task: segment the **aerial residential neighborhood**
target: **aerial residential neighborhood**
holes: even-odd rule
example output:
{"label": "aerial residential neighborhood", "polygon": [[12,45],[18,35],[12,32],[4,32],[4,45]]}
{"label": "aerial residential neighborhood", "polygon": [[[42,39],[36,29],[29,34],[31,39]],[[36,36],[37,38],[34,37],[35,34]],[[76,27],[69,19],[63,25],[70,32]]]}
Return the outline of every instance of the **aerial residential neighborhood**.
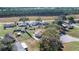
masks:
{"label": "aerial residential neighborhood", "polygon": [[79,51],[79,8],[77,7],[0,7],[0,51]]}

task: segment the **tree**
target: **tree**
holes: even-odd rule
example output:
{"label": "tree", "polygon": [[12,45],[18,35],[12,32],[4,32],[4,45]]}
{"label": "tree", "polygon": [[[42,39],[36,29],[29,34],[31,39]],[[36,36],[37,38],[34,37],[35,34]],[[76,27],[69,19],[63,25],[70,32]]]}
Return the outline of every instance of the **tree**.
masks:
{"label": "tree", "polygon": [[24,21],[22,22],[29,21],[29,18],[20,18],[19,21]]}
{"label": "tree", "polygon": [[46,29],[46,30],[42,35],[41,39],[42,39],[40,43],[40,50],[43,51],[61,51],[63,47],[62,42],[60,40],[59,31],[55,28],[50,28]]}
{"label": "tree", "polygon": [[41,18],[37,18],[36,21],[38,21],[42,22],[42,19]]}
{"label": "tree", "polygon": [[12,33],[8,33],[4,36],[3,40],[1,40],[0,44],[1,46],[0,47],[2,51],[11,51],[14,44],[16,40],[15,39]]}
{"label": "tree", "polygon": [[68,16],[69,23],[75,23],[74,17],[70,16],[69,18]]}
{"label": "tree", "polygon": [[65,15],[61,15],[63,16],[59,16],[56,20],[55,18],[55,22],[58,23],[56,24],[62,26],[63,22],[66,20],[66,16]]}
{"label": "tree", "polygon": [[[21,21],[25,24],[26,21],[29,21],[29,18],[23,18],[25,17],[19,19],[19,21]],[[27,27],[26,25],[26,27],[25,30]]]}

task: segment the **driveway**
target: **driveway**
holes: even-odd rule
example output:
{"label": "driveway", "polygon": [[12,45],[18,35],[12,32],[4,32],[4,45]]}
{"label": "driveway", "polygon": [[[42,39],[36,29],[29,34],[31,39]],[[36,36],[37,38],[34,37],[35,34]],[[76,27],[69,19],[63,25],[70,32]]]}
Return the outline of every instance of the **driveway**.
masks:
{"label": "driveway", "polygon": [[79,41],[79,38],[77,38],[67,35],[63,35],[60,37],[60,41],[61,39],[62,43],[66,43],[75,41]]}

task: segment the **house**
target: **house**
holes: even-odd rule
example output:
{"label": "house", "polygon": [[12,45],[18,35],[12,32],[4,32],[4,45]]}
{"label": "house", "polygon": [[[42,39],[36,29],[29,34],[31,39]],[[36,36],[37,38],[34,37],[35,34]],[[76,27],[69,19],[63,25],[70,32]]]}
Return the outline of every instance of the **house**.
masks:
{"label": "house", "polygon": [[39,29],[37,30],[36,30],[34,35],[35,35],[36,38],[41,38],[42,34],[44,31],[45,30],[41,29],[43,30]]}
{"label": "house", "polygon": [[5,44],[10,43],[14,43],[16,41],[15,38],[12,33],[8,33],[3,37],[5,38],[1,41]]}
{"label": "house", "polygon": [[4,24],[4,29],[8,28],[12,28],[15,27],[15,24]]}
{"label": "house", "polygon": [[34,21],[29,21],[27,22],[18,22],[18,26],[22,27],[31,26],[43,26],[44,24],[44,26],[49,24],[46,22]]}
{"label": "house", "polygon": [[46,22],[42,22],[43,26],[45,26],[49,24]]}
{"label": "house", "polygon": [[31,26],[41,26],[43,24],[40,22],[35,21],[35,22],[30,23],[33,25]]}
{"label": "house", "polygon": [[24,27],[29,26],[29,23],[27,22],[19,22],[17,23],[19,27]]}

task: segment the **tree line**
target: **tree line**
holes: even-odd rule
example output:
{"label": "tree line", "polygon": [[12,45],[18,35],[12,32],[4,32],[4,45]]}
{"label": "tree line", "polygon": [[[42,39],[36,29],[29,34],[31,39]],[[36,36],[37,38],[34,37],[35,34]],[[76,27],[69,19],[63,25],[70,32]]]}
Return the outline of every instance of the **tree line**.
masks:
{"label": "tree line", "polygon": [[0,17],[4,17],[17,16],[52,16],[55,15],[53,16],[63,15],[76,14],[78,14],[79,12],[79,8],[77,7],[0,7]]}

